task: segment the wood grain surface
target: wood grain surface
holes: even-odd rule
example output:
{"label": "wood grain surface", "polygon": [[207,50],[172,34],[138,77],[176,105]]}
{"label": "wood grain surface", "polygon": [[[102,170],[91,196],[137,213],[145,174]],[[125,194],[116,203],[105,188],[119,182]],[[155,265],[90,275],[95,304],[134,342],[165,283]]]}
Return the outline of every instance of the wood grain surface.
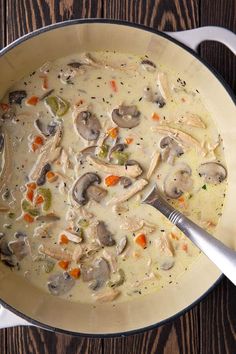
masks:
{"label": "wood grain surface", "polygon": [[[52,354],[57,353],[72,354],[232,354],[236,353],[236,289],[228,280],[224,279],[202,302],[176,320],[151,331],[141,334],[122,338],[104,339],[94,339],[80,338],[48,332],[37,328],[23,327],[0,330],[0,354]],[[0,0],[0,47],[3,47],[25,33],[49,24],[69,19],[91,17],[103,17],[127,20],[147,25],[162,30],[175,30],[188,29],[205,25],[218,25],[226,27],[236,32],[236,0],[230,0],[97,0],[6,0]],[[219,43],[208,42],[201,45],[200,52],[203,57],[219,71],[233,89],[236,89],[236,59],[229,50]]]}

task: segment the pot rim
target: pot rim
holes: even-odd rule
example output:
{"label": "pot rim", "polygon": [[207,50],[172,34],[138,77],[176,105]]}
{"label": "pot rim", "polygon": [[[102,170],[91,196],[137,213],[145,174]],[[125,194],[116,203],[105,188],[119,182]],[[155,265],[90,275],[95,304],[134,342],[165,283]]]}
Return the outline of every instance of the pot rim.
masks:
{"label": "pot rim", "polygon": [[[184,44],[164,32],[158,30],[145,25],[139,24],[124,20],[90,18],[88,19],[79,19],[69,20],[52,24],[38,29],[24,35],[14,41],[1,50],[0,51],[0,57],[1,57],[20,44],[27,40],[49,31],[62,27],[88,23],[107,24],[114,24],[124,26],[132,27],[158,35],[167,39],[171,42],[174,43],[191,54],[213,74],[223,86],[236,106],[236,97],[233,91],[220,74],[209,64],[203,59],[193,50]],[[224,277],[222,273],[206,292],[205,292],[197,299],[182,310],[164,320],[148,326],[123,332],[107,333],[98,333],[94,334],[77,332],[66,330],[48,325],[40,322],[29,317],[8,304],[0,298],[0,304],[6,309],[12,312],[16,315],[29,322],[28,323],[43,329],[69,335],[90,338],[102,338],[125,337],[131,335],[140,334],[146,331],[156,329],[162,325],[170,323],[186,313],[208,296],[213,289],[219,284]]]}

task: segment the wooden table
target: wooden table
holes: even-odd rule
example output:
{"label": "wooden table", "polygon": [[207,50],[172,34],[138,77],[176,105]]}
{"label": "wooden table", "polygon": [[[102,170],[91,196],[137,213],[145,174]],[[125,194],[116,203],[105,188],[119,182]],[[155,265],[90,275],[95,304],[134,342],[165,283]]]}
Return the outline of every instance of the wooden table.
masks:
{"label": "wooden table", "polygon": [[[42,353],[47,354],[61,353],[100,354],[163,354],[236,354],[236,288],[228,281],[224,279],[201,303],[173,322],[162,326],[157,329],[137,335],[124,338],[106,339],[94,339],[80,338],[52,333],[36,328],[22,327],[0,330],[0,354]],[[207,25],[217,25],[227,27],[236,33],[236,0],[230,0],[91,0],[0,0],[0,47],[3,47],[20,36],[35,29],[52,23],[70,19],[89,17],[124,19],[147,25],[162,30],[176,30],[187,29]],[[221,44],[208,42],[201,45],[200,52],[203,57],[219,71],[232,88],[236,90],[236,58]]]}

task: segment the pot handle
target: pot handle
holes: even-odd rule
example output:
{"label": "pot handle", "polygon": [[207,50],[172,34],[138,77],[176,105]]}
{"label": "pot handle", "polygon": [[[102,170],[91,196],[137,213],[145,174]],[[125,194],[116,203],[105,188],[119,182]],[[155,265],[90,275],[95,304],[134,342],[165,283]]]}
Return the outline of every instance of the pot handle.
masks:
{"label": "pot handle", "polygon": [[18,326],[32,325],[25,320],[11,312],[0,305],[0,329],[5,328],[11,327]]}
{"label": "pot handle", "polygon": [[199,44],[205,41],[215,41],[225,44],[236,56],[236,34],[229,30],[225,28],[216,26],[207,26],[198,28],[195,29],[182,31],[172,32],[165,32],[173,38],[178,40],[182,43],[186,45],[195,51],[197,51]]}

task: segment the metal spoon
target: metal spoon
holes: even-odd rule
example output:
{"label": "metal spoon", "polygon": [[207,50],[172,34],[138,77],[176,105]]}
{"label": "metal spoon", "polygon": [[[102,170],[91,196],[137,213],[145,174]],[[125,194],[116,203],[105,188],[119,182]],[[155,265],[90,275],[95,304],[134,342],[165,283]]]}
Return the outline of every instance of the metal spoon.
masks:
{"label": "metal spoon", "polygon": [[184,233],[200,250],[202,250],[209,259],[232,281],[235,286],[236,284],[236,252],[226,246],[221,242],[189,219],[166,202],[163,198],[156,185],[152,190],[146,197],[143,201],[143,203],[151,205],[159,211],[166,217]]}

